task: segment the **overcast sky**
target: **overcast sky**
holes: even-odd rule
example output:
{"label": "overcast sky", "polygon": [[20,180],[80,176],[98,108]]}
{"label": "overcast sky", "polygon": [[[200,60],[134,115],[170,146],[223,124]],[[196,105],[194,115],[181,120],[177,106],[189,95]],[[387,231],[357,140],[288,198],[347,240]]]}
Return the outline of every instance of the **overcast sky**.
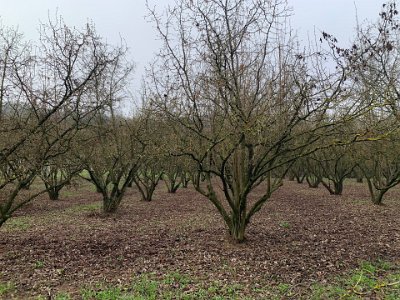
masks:
{"label": "overcast sky", "polygon": [[[145,66],[152,58],[159,46],[153,26],[145,20],[146,11],[145,0],[37,0],[33,1],[23,0],[0,0],[0,18],[3,24],[9,26],[18,26],[19,30],[25,34],[26,38],[34,40],[37,36],[37,29],[40,20],[45,22],[49,16],[54,17],[57,11],[64,19],[67,24],[80,27],[89,19],[94,22],[99,33],[110,43],[118,43],[120,36],[124,38],[130,48],[133,59],[137,65],[135,77],[137,88]],[[366,19],[376,20],[384,0],[288,0],[289,4],[293,8],[292,27],[297,30],[301,39],[307,40],[307,33],[313,35],[314,29],[327,31],[338,37],[340,41],[347,42],[351,39],[356,22],[356,11],[360,22]],[[173,0],[150,0],[150,2],[161,8],[169,3],[173,3]]]}

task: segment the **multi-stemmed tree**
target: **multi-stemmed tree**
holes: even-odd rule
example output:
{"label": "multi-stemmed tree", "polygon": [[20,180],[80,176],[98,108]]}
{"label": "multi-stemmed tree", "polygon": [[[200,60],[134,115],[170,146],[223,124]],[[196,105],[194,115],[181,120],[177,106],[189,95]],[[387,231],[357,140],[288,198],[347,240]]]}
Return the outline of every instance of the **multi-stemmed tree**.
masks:
{"label": "multi-stemmed tree", "polygon": [[17,31],[1,27],[0,32],[0,168],[0,226],[18,209],[46,190],[21,193],[22,189],[42,170],[46,163],[69,151],[78,132],[87,125],[99,109],[103,108],[106,100],[89,97],[88,91],[93,90],[96,79],[108,70],[108,65],[113,63],[121,54],[116,48],[112,48],[100,39],[92,26],[88,25],[82,30],[71,28],[64,24],[61,18],[42,25],[38,44],[23,42],[22,37]]}
{"label": "multi-stemmed tree", "polygon": [[[150,11],[164,45],[156,61],[149,70],[148,90],[153,92],[147,98],[155,113],[166,120],[177,141],[171,151],[173,155],[190,157],[198,169],[199,178],[204,177],[205,183],[195,179],[194,184],[196,189],[213,203],[223,218],[233,240],[240,242],[245,239],[245,230],[254,215],[280,186],[288,168],[298,158],[316,150],[316,143],[323,135],[329,134],[333,124],[347,120],[360,110],[344,94],[345,73],[328,73],[321,63],[324,55],[320,53],[307,53],[299,51],[291,37],[287,22],[288,10],[284,2],[277,0],[246,1],[242,0],[216,1],[200,1],[180,0],[175,7],[160,15],[151,8]],[[249,203],[249,193],[259,184],[264,184],[264,195]]]}
{"label": "multi-stemmed tree", "polygon": [[82,170],[82,165],[78,160],[74,160],[71,156],[67,155],[60,155],[59,157],[46,161],[38,175],[43,182],[45,186],[46,191],[48,195],[51,200],[58,200],[60,195],[60,191],[66,186],[71,184],[74,177],[76,177]]}
{"label": "multi-stemmed tree", "polygon": [[[324,149],[317,152],[313,155],[313,159],[317,162],[317,164],[321,171],[321,182],[324,187],[328,190],[330,194],[335,195],[341,195],[343,191],[345,178],[348,178],[353,171],[356,166],[356,162],[354,160],[351,156],[351,145],[339,145],[337,146],[333,146],[328,149]],[[317,177],[319,176],[315,174]]]}
{"label": "multi-stemmed tree", "polygon": [[373,141],[359,146],[359,150],[357,154],[358,166],[361,170],[367,183],[372,203],[380,206],[383,202],[384,195],[391,189],[400,183],[400,173],[399,138],[398,134],[392,134],[383,139]]}
{"label": "multi-stemmed tree", "polygon": [[133,66],[127,59],[127,48],[119,48],[118,59],[108,66],[108,71],[101,76],[97,77],[90,96],[99,101],[106,101],[108,104],[102,112],[96,118],[91,121],[90,125],[86,130],[81,132],[79,145],[74,150],[75,155],[81,162],[86,172],[80,175],[94,184],[98,192],[102,194],[103,200],[103,212],[112,213],[117,210],[127,189],[130,185],[137,171],[142,154],[146,146],[141,133],[145,123],[141,117],[126,117],[117,111],[117,106],[122,100],[126,100],[128,93],[127,89]]}
{"label": "multi-stemmed tree", "polygon": [[82,133],[80,145],[76,149],[76,156],[79,158],[87,173],[81,175],[94,184],[98,192],[102,194],[103,206],[103,211],[107,213],[114,213],[118,208],[130,183],[133,179],[138,169],[141,156],[146,146],[138,137],[138,133],[141,129],[139,120],[125,119],[127,118],[113,116],[109,117],[103,115],[94,122],[92,122],[92,126]]}

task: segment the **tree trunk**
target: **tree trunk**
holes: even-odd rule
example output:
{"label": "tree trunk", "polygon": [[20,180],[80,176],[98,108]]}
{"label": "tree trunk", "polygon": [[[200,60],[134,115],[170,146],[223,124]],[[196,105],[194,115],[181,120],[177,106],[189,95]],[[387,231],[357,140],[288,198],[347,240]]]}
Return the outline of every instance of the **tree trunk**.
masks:
{"label": "tree trunk", "polygon": [[175,192],[179,189],[181,182],[178,182],[178,179],[176,174],[175,174],[171,176],[167,176],[167,177],[164,181],[167,187],[168,193],[177,193]]}
{"label": "tree trunk", "polygon": [[374,205],[382,205],[383,197],[385,193],[389,190],[389,188],[377,190],[375,189],[374,184],[373,184],[371,179],[367,177],[368,178],[366,178],[370,194],[371,200]]}
{"label": "tree trunk", "polygon": [[118,208],[120,203],[121,197],[112,197],[104,196],[103,199],[103,212],[106,213],[114,213],[116,212]]}
{"label": "tree trunk", "polygon": [[306,179],[307,182],[309,187],[312,188],[318,188],[318,187],[321,182],[321,178],[317,177],[318,176],[310,175],[312,176],[307,176]]}
{"label": "tree trunk", "polygon": [[342,195],[343,189],[343,180],[338,180],[340,181],[334,182],[334,195]]}
{"label": "tree trunk", "polygon": [[7,221],[8,218],[6,217],[0,217],[0,228],[1,228],[3,224]]}
{"label": "tree trunk", "polygon": [[330,183],[331,182],[327,183],[323,180],[321,180],[322,185],[328,190],[331,195],[341,195],[343,190],[343,180],[335,181],[333,181],[333,189],[330,184]]}
{"label": "tree trunk", "polygon": [[228,223],[230,237],[234,243],[241,243],[245,241],[245,231],[247,226],[246,221],[246,219],[245,212],[241,212],[237,215],[238,214],[233,214],[230,221],[231,221],[229,225]]}
{"label": "tree trunk", "polygon": [[190,181],[190,178],[188,178],[186,173],[184,172],[181,176],[181,184],[182,188],[188,188],[188,185]]}
{"label": "tree trunk", "polygon": [[155,187],[157,186],[153,185],[149,187],[148,187],[143,190],[142,191],[141,196],[142,194],[142,201],[149,202],[151,202],[153,198],[153,196],[155,189]]}
{"label": "tree trunk", "polygon": [[297,182],[297,183],[302,184],[306,176],[304,175],[296,175],[295,178]]}
{"label": "tree trunk", "polygon": [[56,188],[51,188],[47,190],[47,192],[51,201],[52,200],[54,201],[59,199],[60,189]]}
{"label": "tree trunk", "polygon": [[382,205],[383,197],[387,190],[379,190],[379,192],[373,197],[372,201],[374,205]]}

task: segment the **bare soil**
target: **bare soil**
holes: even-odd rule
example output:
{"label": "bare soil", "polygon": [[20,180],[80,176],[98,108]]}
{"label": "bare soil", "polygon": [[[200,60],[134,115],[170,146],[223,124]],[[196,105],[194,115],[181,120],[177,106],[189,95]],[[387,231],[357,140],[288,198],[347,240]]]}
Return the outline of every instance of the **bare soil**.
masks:
{"label": "bare soil", "polygon": [[[287,181],[254,218],[248,229],[246,242],[242,244],[232,244],[226,234],[226,229],[222,220],[210,202],[191,188],[178,190],[176,194],[168,194],[164,185],[160,184],[152,202],[141,202],[139,193],[133,188],[129,190],[118,213],[106,216],[100,213],[100,195],[87,189],[66,191],[60,201],[49,201],[45,195],[28,205],[0,229],[0,282],[15,282],[17,291],[15,295],[23,300],[38,295],[50,295],[63,291],[77,295],[82,287],[102,282],[117,284],[128,284],[134,275],[152,273],[160,277],[170,272],[179,272],[207,283],[215,281],[240,284],[248,289],[249,297],[256,286],[272,286],[285,283],[295,286],[297,295],[307,295],[313,282],[324,283],[356,266],[361,262],[381,260],[398,263],[400,259],[400,189],[396,189],[387,195],[383,206],[375,206],[370,203],[365,185],[350,181],[345,185],[344,196],[331,196],[324,188],[310,189],[307,185]],[[251,196],[256,197],[261,191],[262,187]]]}

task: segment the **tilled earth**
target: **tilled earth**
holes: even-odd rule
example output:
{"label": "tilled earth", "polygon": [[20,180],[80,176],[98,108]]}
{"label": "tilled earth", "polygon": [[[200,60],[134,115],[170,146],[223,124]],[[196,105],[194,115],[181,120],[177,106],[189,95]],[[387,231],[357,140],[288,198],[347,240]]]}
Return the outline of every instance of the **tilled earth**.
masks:
{"label": "tilled earth", "polygon": [[[134,275],[152,273],[160,276],[175,271],[206,282],[218,281],[230,283],[238,283],[246,287],[250,296],[253,287],[287,283],[295,286],[298,295],[306,295],[313,282],[324,283],[367,260],[400,261],[400,189],[396,189],[386,196],[385,205],[377,207],[370,203],[365,185],[348,181],[342,196],[332,196],[323,188],[311,189],[306,185],[287,181],[273,196],[248,226],[246,243],[234,244],[229,241],[223,222],[210,202],[191,188],[178,190],[176,194],[168,194],[161,183],[152,202],[142,202],[137,191],[133,188],[129,190],[118,213],[111,216],[105,216],[99,212],[101,196],[88,190],[77,192],[71,191],[59,201],[50,201],[44,196],[26,207],[0,229],[0,282],[15,282],[17,290],[17,296],[24,299],[39,295],[50,295],[63,291],[78,295],[81,286],[104,282],[123,284],[128,283]],[[262,187],[252,194],[253,199],[262,191]]]}

